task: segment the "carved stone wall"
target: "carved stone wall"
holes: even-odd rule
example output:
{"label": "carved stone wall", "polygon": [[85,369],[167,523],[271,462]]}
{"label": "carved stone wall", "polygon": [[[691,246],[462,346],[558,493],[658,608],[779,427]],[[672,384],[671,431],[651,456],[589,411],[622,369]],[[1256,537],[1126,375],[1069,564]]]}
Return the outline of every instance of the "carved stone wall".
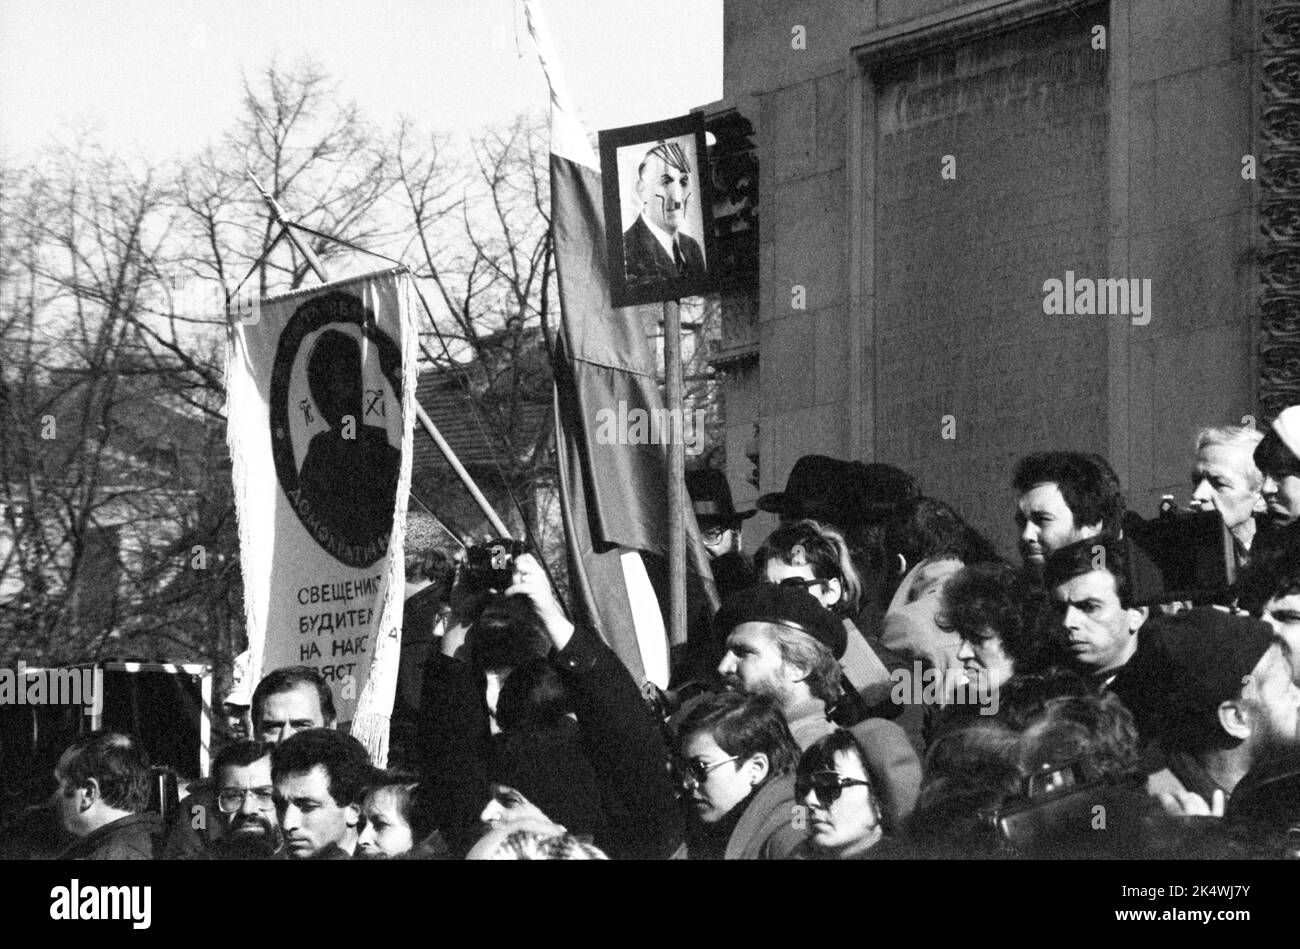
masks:
{"label": "carved stone wall", "polygon": [[1258,404],[1264,419],[1271,419],[1284,407],[1300,403],[1300,7],[1292,0],[1260,0],[1261,43],[1259,69],[1261,88],[1257,149],[1259,162],[1258,213],[1264,243],[1259,258],[1260,308],[1258,347]]}

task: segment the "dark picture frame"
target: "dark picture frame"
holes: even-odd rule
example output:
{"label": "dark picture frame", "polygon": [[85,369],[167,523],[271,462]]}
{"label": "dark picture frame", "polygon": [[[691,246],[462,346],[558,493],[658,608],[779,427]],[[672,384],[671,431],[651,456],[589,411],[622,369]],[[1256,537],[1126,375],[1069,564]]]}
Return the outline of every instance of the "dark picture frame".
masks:
{"label": "dark picture frame", "polygon": [[[713,196],[703,113],[692,113],[681,117],[599,132],[599,143],[611,305],[618,307],[660,302],[716,291],[718,282],[712,270],[718,260],[712,225]],[[684,159],[690,187],[674,237],[685,274],[679,277],[674,271],[674,263],[662,243],[663,227],[657,233],[640,214],[644,203],[638,194],[638,166],[652,152],[664,177],[672,179],[683,173],[678,164]]]}

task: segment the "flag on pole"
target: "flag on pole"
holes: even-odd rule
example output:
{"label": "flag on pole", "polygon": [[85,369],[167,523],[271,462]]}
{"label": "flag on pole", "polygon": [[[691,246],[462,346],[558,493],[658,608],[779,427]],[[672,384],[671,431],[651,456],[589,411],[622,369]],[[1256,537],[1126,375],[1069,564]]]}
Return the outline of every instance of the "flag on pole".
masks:
{"label": "flag on pole", "polygon": [[[618,438],[619,425],[599,425],[597,420],[666,418],[656,379],[655,358],[636,310],[611,308],[599,163],[577,119],[537,0],[524,0],[527,20],[550,90],[550,173],[553,234],[561,311],[555,349],[555,401],[562,510],[575,612],[608,642],[638,681],[668,687],[669,645],[664,621],[666,592],[657,593],[650,579],[642,553],[667,556],[667,449],[653,439]],[[688,588],[716,603],[712,581],[693,518],[687,516]]]}
{"label": "flag on pole", "polygon": [[380,767],[386,763],[389,719],[396,689],[404,590],[403,550],[412,453],[417,342],[413,313],[414,288],[406,268],[397,268],[265,299],[253,315],[231,321],[227,353],[228,442],[232,457],[250,657],[248,676],[254,686],[269,670],[301,664],[315,668],[332,689],[339,722],[347,722]]}

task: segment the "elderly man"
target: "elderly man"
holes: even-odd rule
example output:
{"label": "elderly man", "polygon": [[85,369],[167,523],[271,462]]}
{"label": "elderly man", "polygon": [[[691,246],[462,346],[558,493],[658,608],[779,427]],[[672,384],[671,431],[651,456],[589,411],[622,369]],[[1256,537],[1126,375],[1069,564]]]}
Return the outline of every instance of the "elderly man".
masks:
{"label": "elderly man", "polygon": [[1255,514],[1264,512],[1264,504],[1260,491],[1264,478],[1253,459],[1253,452],[1264,436],[1252,428],[1229,426],[1203,429],[1198,433],[1196,455],[1191,475],[1193,490],[1191,506],[1200,511],[1217,510],[1234,539],[1239,562],[1244,562],[1250,550],[1256,529]]}
{"label": "elderly man", "polygon": [[1021,459],[1014,470],[1012,484],[1018,493],[1016,521],[1020,531],[1020,548],[1025,564],[1041,569],[1051,552],[1076,542],[1101,535],[1120,536],[1125,507],[1118,479],[1106,461],[1097,455],[1074,452],[1051,451],[1032,454]]}
{"label": "elderly man", "polygon": [[252,723],[257,739],[274,745],[284,741],[299,731],[315,728],[335,728],[335,708],[330,688],[313,668],[305,666],[296,666],[277,669],[266,675],[258,685],[252,696]]}
{"label": "elderly man", "polygon": [[64,828],[79,839],[60,855],[59,859],[86,860],[151,860],[161,851],[163,826],[160,815],[148,811],[150,792],[150,763],[144,750],[134,738],[126,734],[98,731],[79,737],[61,756],[55,771],[58,788],[54,803]]}
{"label": "elderly man", "polygon": [[1300,748],[1300,688],[1294,682],[1284,649],[1267,623],[1208,606],[1154,619],[1146,631],[1143,653],[1116,685],[1116,691],[1133,713],[1143,739],[1155,742],[1163,753],[1169,771],[1152,776],[1149,788],[1161,791],[1162,802],[1172,813],[1223,813],[1223,802],[1252,767],[1279,754]]}
{"label": "elderly man", "polygon": [[1149,616],[1149,608],[1133,604],[1128,549],[1124,541],[1098,537],[1074,543],[1056,550],[1048,557],[1044,566],[1044,584],[1052,599],[1055,619],[1052,632],[1059,652],[1065,663],[1081,673],[1093,677],[1104,689],[1138,650],[1138,633]]}
{"label": "elderly man", "polygon": [[276,809],[285,844],[284,854],[287,859],[350,859],[356,851],[364,792],[373,773],[365,748],[355,738],[327,729],[309,729],[294,734],[272,751],[272,777]]}
{"label": "elderly man", "polygon": [[629,288],[655,284],[660,282],[699,278],[705,275],[706,266],[703,253],[697,241],[682,232],[692,192],[692,171],[685,153],[679,143],[661,141],[648,151],[639,166],[635,193],[642,204],[642,211],[634,223],[623,235],[626,282]]}
{"label": "elderly man", "polygon": [[[752,694],[767,694],[777,697],[795,740],[801,751],[838,728],[828,717],[828,710],[840,698],[840,659],[845,652],[848,634],[844,625],[801,586],[761,585],[728,598],[714,619],[715,634],[726,637],[726,652],[717,670],[729,690]],[[885,718],[867,718],[850,729],[865,751],[891,823],[902,820],[913,808],[920,785],[921,765],[902,728]]]}

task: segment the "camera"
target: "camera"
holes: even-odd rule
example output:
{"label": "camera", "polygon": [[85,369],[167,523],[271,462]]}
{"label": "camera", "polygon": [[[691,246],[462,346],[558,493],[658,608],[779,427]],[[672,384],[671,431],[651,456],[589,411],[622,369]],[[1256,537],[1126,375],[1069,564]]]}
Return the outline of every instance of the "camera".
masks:
{"label": "camera", "polygon": [[525,542],[509,538],[498,538],[467,548],[463,581],[472,592],[503,591],[510,586],[515,558],[529,550]]}
{"label": "camera", "polygon": [[[1225,601],[1236,578],[1236,561],[1232,537],[1216,511],[1192,512],[1179,511],[1170,498],[1166,498],[1157,517],[1148,521],[1131,514],[1124,523],[1125,534],[1156,573],[1154,590],[1149,577],[1145,583],[1135,576],[1135,602],[1191,601],[1195,606]],[[1134,567],[1140,566],[1135,557]]]}

